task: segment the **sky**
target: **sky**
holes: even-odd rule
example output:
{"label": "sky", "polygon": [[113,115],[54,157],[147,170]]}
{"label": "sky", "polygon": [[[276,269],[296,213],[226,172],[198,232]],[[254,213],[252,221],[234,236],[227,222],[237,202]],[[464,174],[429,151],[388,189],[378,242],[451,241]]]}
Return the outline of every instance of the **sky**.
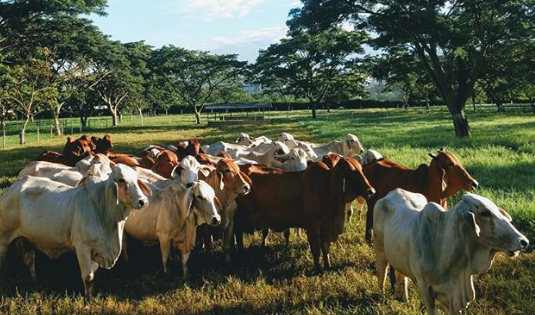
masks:
{"label": "sky", "polygon": [[119,40],[123,42],[128,42],[144,40],[146,44],[158,48],[165,45],[172,45],[189,49],[208,51],[217,54],[238,54],[238,60],[255,62],[259,49],[266,49],[270,44],[275,43],[285,36],[287,29],[286,22],[290,9],[301,6],[300,1],[296,0],[108,0],[107,16],[102,17],[96,16],[90,16],[104,34],[110,35],[112,40]]}

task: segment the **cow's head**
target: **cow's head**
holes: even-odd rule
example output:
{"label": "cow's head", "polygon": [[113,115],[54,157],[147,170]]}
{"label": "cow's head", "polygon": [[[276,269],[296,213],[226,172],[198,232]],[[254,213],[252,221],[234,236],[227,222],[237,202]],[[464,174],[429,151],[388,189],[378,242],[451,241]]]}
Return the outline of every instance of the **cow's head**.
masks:
{"label": "cow's head", "polygon": [[341,157],[339,154],[331,153],[323,156],[321,161],[325,164],[326,164],[329,169],[331,169],[337,164]]}
{"label": "cow's head", "polygon": [[359,140],[355,135],[351,134],[347,134],[346,138],[343,143],[343,155],[346,156],[351,156],[356,154],[360,154],[364,152],[364,150]]}
{"label": "cow's head", "polygon": [[513,256],[517,255],[519,251],[528,247],[529,243],[528,239],[511,224],[512,219],[506,211],[496,206],[491,200],[476,194],[467,193],[463,197],[462,202],[456,207],[459,207],[459,212],[463,218],[472,228],[477,237],[479,242],[489,247],[495,252],[503,251],[509,256]]}
{"label": "cow's head", "polygon": [[381,154],[375,150],[371,149],[368,149],[365,153],[362,158],[361,163],[363,165],[369,164],[379,160],[383,158],[382,154]]}
{"label": "cow's head", "polygon": [[94,136],[91,137],[92,142],[96,145],[95,146],[94,152],[99,153],[106,153],[113,147],[111,137],[111,135],[107,134],[109,135],[104,135],[104,137],[103,138],[99,138]]}
{"label": "cow's head", "polygon": [[[201,169],[201,164],[192,156],[187,155],[173,170],[171,176],[171,178],[179,181],[187,187],[191,187],[194,182],[198,181],[198,173]],[[204,171],[204,169],[201,170]]]}
{"label": "cow's head", "polygon": [[226,188],[232,192],[245,195],[249,193],[251,189],[251,180],[245,173],[241,172],[237,164],[231,160],[227,159],[221,159],[217,164],[216,169],[217,177],[218,175],[220,189]]}
{"label": "cow's head", "polygon": [[242,145],[245,146],[249,146],[253,144],[254,144],[254,142],[250,136],[248,134],[244,133],[240,133],[238,136],[238,138],[236,140],[236,144]]}
{"label": "cow's head", "polygon": [[222,207],[214,192],[213,188],[204,181],[196,181],[189,190],[188,207],[187,216],[194,214],[196,225],[206,224],[215,226],[221,223],[221,218],[218,212],[220,211]]}
{"label": "cow's head", "polygon": [[[337,188],[340,184],[339,181],[342,180],[341,185],[341,190],[344,196],[344,202],[350,202],[358,197],[362,197],[366,199],[374,195],[375,194],[375,190],[370,184],[368,180],[362,172],[362,166],[356,160],[351,157],[341,157],[340,159],[333,169],[337,183],[332,185]],[[340,172],[343,176],[337,176]]]}
{"label": "cow's head", "polygon": [[[136,172],[128,166],[122,164],[118,164],[114,168],[112,173],[108,181],[113,181],[115,189],[116,204],[123,204],[126,208],[135,209],[141,209],[147,206],[149,201],[147,197],[152,195],[151,189],[143,182],[139,180]],[[110,195],[108,198],[112,198]]]}
{"label": "cow's head", "polygon": [[171,177],[173,170],[178,164],[178,158],[176,154],[168,150],[163,150],[157,157],[154,166],[150,169],[154,172],[162,176],[167,178]]}
{"label": "cow's head", "polygon": [[306,153],[303,149],[295,148],[290,150],[289,154],[281,155],[277,156],[277,159],[282,162],[281,168],[282,168],[288,171],[301,171],[307,168],[308,157]]}
{"label": "cow's head", "polygon": [[461,190],[471,191],[478,187],[478,183],[465,169],[458,158],[453,153],[440,149],[435,153],[430,155],[432,159],[430,167],[430,171],[438,174],[437,178],[440,178],[440,183],[431,183],[431,185],[441,185],[442,189],[442,198],[446,198],[453,195]]}

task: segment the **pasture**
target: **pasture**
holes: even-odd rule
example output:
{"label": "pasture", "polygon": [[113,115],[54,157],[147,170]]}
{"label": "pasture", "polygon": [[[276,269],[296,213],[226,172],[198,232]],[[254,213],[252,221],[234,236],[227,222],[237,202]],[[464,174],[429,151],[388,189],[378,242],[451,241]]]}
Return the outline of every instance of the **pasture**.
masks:
{"label": "pasture", "polygon": [[[86,301],[83,297],[83,287],[74,255],[68,254],[52,261],[39,254],[37,262],[38,283],[34,284],[15,251],[10,251],[0,272],[0,313],[5,314],[372,314],[423,314],[422,305],[414,285],[410,285],[410,302],[401,304],[390,292],[384,297],[379,294],[374,268],[374,252],[364,241],[364,221],[355,216],[352,222],[346,225],[345,232],[331,250],[333,269],[316,275],[312,270],[312,259],[305,236],[292,233],[289,247],[285,248],[282,233],[270,233],[268,248],[262,248],[260,233],[245,237],[245,251],[233,252],[233,266],[226,267],[220,241],[211,252],[193,252],[190,261],[191,280],[184,283],[179,271],[172,278],[163,275],[158,248],[146,249],[139,244],[132,244],[129,265],[120,261],[112,270],[98,270],[95,282],[96,298]],[[150,144],[168,144],[184,139],[197,138],[204,145],[220,140],[233,142],[239,132],[276,138],[282,132],[291,132],[296,138],[321,143],[343,138],[349,132],[357,135],[365,148],[373,148],[387,157],[410,167],[429,162],[428,154],[443,146],[456,154],[482,186],[475,192],[489,198],[512,215],[515,226],[533,242],[535,238],[535,208],[532,202],[535,196],[535,116],[528,114],[495,113],[490,111],[467,112],[473,134],[471,139],[455,139],[450,115],[445,108],[437,109],[332,111],[329,115],[321,111],[318,121],[310,120],[308,110],[273,114],[272,125],[254,126],[227,126],[215,128],[196,126],[192,115],[145,118],[143,127],[136,119],[112,129],[96,128],[86,133],[100,136],[111,133],[115,152],[137,153]],[[476,301],[469,306],[465,314],[535,314],[535,255],[532,244],[529,251],[511,260],[500,253],[489,272],[475,277]],[[61,152],[65,136],[0,150],[0,190],[9,186],[23,167],[47,148]],[[460,199],[458,194],[449,200],[450,205]]]}

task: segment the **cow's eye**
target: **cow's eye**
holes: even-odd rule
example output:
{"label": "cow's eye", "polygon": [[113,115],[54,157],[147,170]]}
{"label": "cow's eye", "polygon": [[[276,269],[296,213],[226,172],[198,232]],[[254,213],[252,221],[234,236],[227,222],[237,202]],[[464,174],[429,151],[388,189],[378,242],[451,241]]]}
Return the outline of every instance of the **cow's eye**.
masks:
{"label": "cow's eye", "polygon": [[205,200],[206,199],[202,196],[200,195],[196,197],[198,198],[197,199],[201,200]]}
{"label": "cow's eye", "polygon": [[491,212],[489,211],[483,211],[485,212],[481,212],[480,215],[484,217],[491,217]]}
{"label": "cow's eye", "polygon": [[231,170],[227,169],[223,171],[225,173],[229,173],[230,171]]}
{"label": "cow's eye", "polygon": [[118,182],[123,184],[127,182],[126,181],[124,178],[120,178],[118,181]]}

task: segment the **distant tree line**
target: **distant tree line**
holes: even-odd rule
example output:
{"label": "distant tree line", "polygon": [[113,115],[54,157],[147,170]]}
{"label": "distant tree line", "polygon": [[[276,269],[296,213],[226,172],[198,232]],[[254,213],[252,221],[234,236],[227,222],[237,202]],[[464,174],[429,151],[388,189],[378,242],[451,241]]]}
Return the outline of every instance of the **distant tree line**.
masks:
{"label": "distant tree line", "polygon": [[[456,135],[462,137],[471,136],[465,109],[467,102],[485,98],[496,104],[499,111],[505,110],[504,104],[515,98],[535,104],[535,1],[492,0],[448,1],[302,0],[304,6],[290,11],[289,32],[285,38],[261,51],[254,65],[239,60],[235,54],[219,55],[169,45],[156,49],[142,42],[123,43],[111,40],[85,17],[89,14],[105,15],[106,0],[71,1],[67,0],[0,0],[0,116],[3,129],[9,113],[15,111],[26,120],[20,137],[23,143],[26,124],[39,114],[46,112],[54,119],[57,135],[61,134],[60,116],[67,114],[79,117],[83,127],[94,112],[106,108],[116,126],[120,112],[137,112],[141,117],[144,110],[166,110],[178,106],[195,113],[197,123],[201,124],[201,112],[206,104],[266,101],[285,104],[304,100],[316,119],[316,108],[352,104],[367,97],[366,86],[373,82],[383,82],[385,90],[374,91],[373,95],[395,91],[401,96],[403,105],[441,102],[449,107]],[[252,84],[260,86],[259,92],[253,95],[245,93],[243,87]],[[374,47],[375,53],[369,53],[365,46]]]}

